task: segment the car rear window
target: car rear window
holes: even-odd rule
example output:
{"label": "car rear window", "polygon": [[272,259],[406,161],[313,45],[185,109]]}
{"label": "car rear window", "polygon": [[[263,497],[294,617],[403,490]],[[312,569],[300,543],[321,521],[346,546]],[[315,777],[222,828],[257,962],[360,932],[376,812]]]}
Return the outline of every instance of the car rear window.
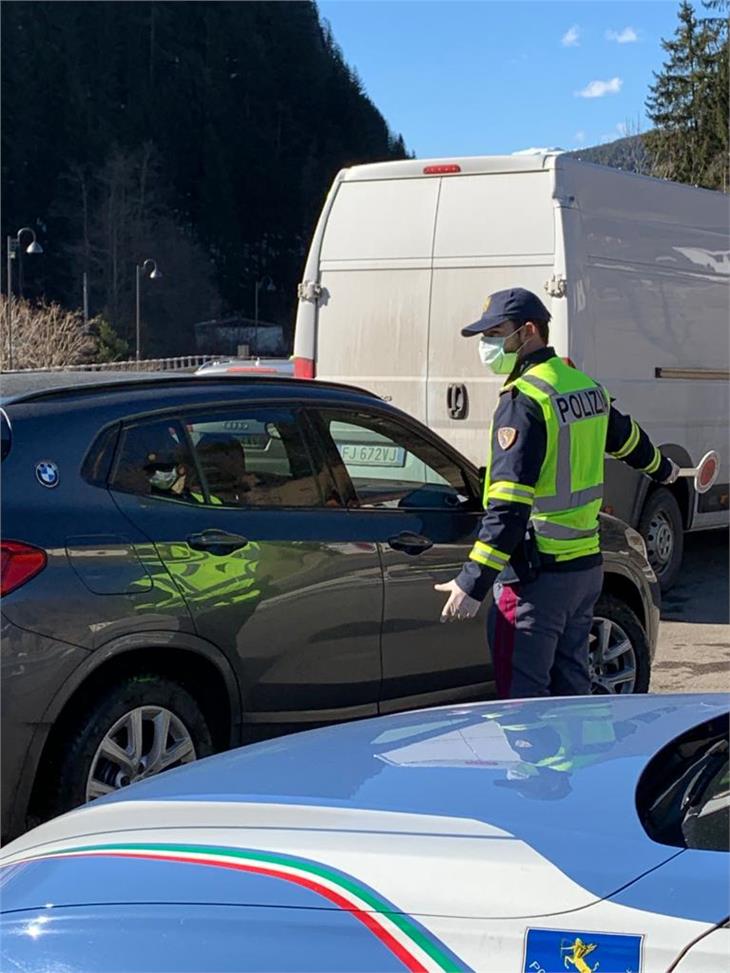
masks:
{"label": "car rear window", "polygon": [[4,411],[0,410],[1,451],[0,455],[2,462],[9,455],[12,441],[12,433],[9,419]]}
{"label": "car rear window", "polygon": [[134,424],[123,429],[110,483],[111,489],[140,496],[202,504],[205,498],[188,440],[181,423],[176,418]]}

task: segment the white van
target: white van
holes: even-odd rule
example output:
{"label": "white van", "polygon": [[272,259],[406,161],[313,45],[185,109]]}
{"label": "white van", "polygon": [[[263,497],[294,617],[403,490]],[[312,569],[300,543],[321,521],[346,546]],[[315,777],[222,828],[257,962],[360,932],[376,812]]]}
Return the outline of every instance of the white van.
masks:
{"label": "white van", "polygon": [[694,466],[708,448],[719,450],[722,467],[717,486],[699,498],[686,478],[667,490],[612,460],[607,465],[606,508],[643,532],[652,564],[666,589],[677,576],[682,556],[682,529],[703,529],[727,524],[728,496],[729,411],[730,205],[726,195],[581,162],[560,153],[545,154],[372,164],[343,170],[336,177],[317,225],[300,287],[295,339],[295,375],[341,381],[369,388],[423,421],[478,464],[485,460],[487,428],[502,380],[489,374],[479,363],[476,340],[461,338],[460,327],[477,318],[486,294],[509,286],[523,286],[541,295],[552,314],[551,341],[557,351],[606,385],[620,409],[633,414],[659,446],[683,466]]}

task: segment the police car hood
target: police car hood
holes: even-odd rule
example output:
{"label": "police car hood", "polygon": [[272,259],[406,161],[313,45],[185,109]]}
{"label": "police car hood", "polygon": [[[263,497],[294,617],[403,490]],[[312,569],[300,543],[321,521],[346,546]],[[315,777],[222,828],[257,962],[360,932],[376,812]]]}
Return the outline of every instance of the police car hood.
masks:
{"label": "police car hood", "polygon": [[679,733],[728,709],[727,696],[634,696],[480,704],[409,713],[300,734],[241,749],[162,775],[43,825],[7,846],[0,855],[5,877],[4,909],[116,902],[299,905],[303,890],[324,908],[342,908],[349,900],[361,908],[409,914],[492,918],[560,915],[609,897],[683,853],[648,840],[635,807],[636,784],[649,758]]}

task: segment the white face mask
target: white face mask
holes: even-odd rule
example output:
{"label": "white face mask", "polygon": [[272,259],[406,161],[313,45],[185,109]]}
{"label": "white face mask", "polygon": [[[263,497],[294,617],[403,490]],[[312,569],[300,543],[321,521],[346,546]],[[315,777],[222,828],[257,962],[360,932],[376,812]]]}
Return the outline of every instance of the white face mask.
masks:
{"label": "white face mask", "polygon": [[[479,345],[479,355],[482,365],[491,369],[494,373],[499,375],[511,373],[517,361],[517,355],[526,342],[523,342],[514,352],[505,352],[504,347],[506,337],[490,337],[481,335]],[[520,328],[512,334],[519,333]]]}
{"label": "white face mask", "polygon": [[487,338],[483,336],[480,340],[479,347],[479,354],[482,365],[491,369],[493,373],[498,375],[509,374],[515,365],[517,357],[516,353],[508,353],[504,351],[504,337]]}
{"label": "white face mask", "polygon": [[173,486],[178,476],[177,470],[173,469],[168,471],[158,470],[153,471],[149,478],[150,485],[158,489],[168,490]]}
{"label": "white face mask", "polygon": [[150,475],[149,480],[150,486],[158,490],[167,491],[178,494],[184,489],[185,479],[185,474],[180,472],[178,467],[168,471],[162,470],[156,470]]}
{"label": "white face mask", "polygon": [[[491,369],[497,374],[501,374],[504,366],[504,338],[492,338],[481,336],[479,342],[479,356],[482,365]],[[511,371],[508,367],[506,370]]]}

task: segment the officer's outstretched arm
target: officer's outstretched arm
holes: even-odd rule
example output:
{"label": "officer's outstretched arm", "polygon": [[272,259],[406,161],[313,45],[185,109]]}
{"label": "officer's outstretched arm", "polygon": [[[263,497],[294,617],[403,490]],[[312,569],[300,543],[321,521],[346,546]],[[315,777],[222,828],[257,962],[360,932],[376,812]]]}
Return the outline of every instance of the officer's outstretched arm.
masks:
{"label": "officer's outstretched arm", "polygon": [[[484,496],[485,511],[478,537],[467,561],[456,579],[440,589],[452,591],[444,612],[445,617],[472,617],[498,574],[506,567],[514,550],[524,537],[534,498],[535,488],[545,455],[547,438],[543,416],[537,404],[513,388],[502,392],[493,422]],[[467,596],[466,608],[462,595]]]}
{"label": "officer's outstretched arm", "polygon": [[630,416],[624,415],[612,406],[610,407],[606,446],[606,451],[616,459],[622,460],[633,468],[642,472],[658,482],[673,482],[673,472],[676,466],[671,460],[663,456],[651,441],[646,433]]}

